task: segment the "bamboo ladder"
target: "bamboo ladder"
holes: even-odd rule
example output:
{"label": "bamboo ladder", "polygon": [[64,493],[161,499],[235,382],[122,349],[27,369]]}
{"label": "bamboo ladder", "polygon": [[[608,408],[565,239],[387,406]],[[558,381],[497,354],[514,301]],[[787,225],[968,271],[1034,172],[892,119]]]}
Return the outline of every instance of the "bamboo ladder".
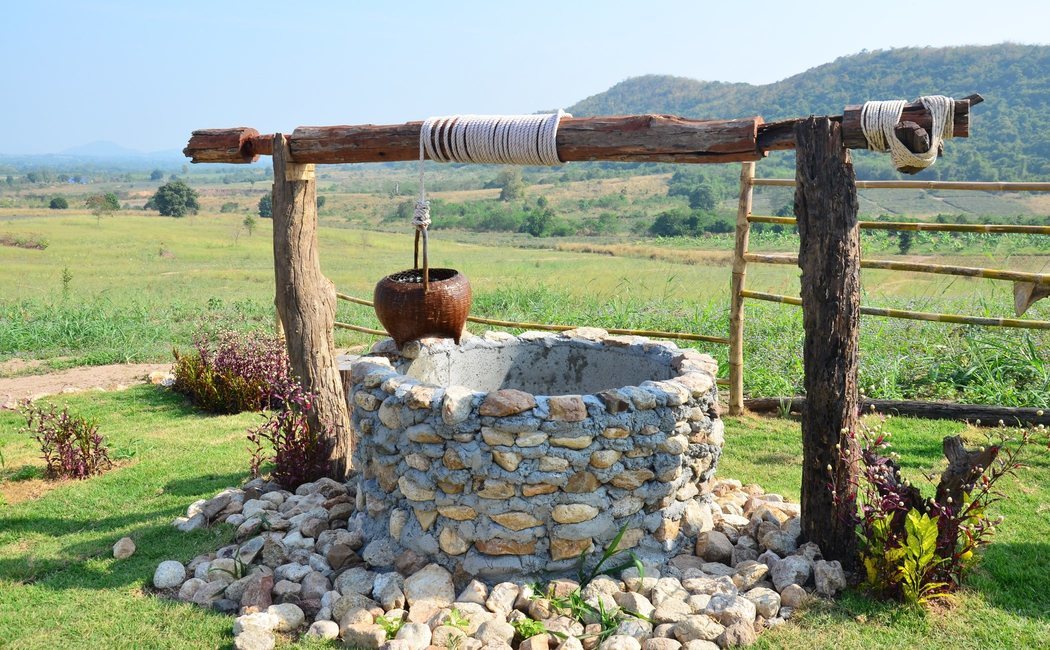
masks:
{"label": "bamboo ladder", "polygon": [[[798,265],[798,255],[753,253],[749,251],[750,223],[765,223],[795,226],[796,218],[758,215],[751,214],[754,187],[795,187],[795,180],[755,178],[754,161],[742,164],[731,287],[729,379],[729,412],[733,415],[742,414],[744,407],[743,377],[744,373],[744,300],[749,299],[801,306],[803,301],[798,297],[748,290],[745,285],[748,263]],[[1050,274],[1033,273],[989,268],[919,263],[861,258],[860,268],[939,274],[1031,283],[1037,286],[1050,288]],[[888,181],[856,181],[857,189],[913,189],[1012,192],[1050,192],[1050,182],[956,182],[892,180]],[[894,318],[971,325],[1050,330],[1050,321],[1008,318],[984,317],[861,306],[860,314]],[[1027,226],[996,224],[944,224],[924,222],[882,222],[860,221],[859,228],[874,230],[1008,233],[1050,235],[1050,226]]]}

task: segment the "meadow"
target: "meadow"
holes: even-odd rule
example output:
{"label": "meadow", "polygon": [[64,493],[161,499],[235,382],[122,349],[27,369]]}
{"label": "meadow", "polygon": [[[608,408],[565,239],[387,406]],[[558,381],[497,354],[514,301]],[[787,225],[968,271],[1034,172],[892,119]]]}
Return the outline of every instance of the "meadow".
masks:
{"label": "meadow", "polygon": [[[187,559],[225,543],[232,533],[223,526],[182,535],[167,524],[190,503],[247,478],[246,429],[260,422],[258,414],[207,417],[168,391],[143,385],[126,391],[54,398],[98,422],[118,460],[117,470],[83,482],[44,482],[37,453],[13,412],[0,412],[0,638],[16,647],[219,647],[231,643],[228,617],[152,597],[148,579],[161,559]],[[271,331],[274,320],[270,221],[260,218],[249,233],[243,222],[269,184],[257,168],[225,178],[218,171],[189,175],[201,192],[201,214],[174,220],[138,209],[157,184],[126,177],[98,186],[118,191],[126,207],[113,215],[95,216],[81,208],[84,188],[59,187],[0,193],[0,374],[11,359],[40,359],[36,373],[75,365],[170,360],[172,347],[188,347],[195,333],[225,327]],[[519,233],[434,229],[433,264],[462,269],[475,286],[474,314],[512,320],[727,334],[731,235],[653,239],[632,232],[631,222],[644,223],[673,203],[666,195],[666,173],[624,178],[565,179],[555,184],[531,179],[525,202],[545,197],[562,218],[577,224],[623,209],[625,226],[600,235],[540,238]],[[758,647],[866,648],[923,645],[931,647],[1040,647],[1050,635],[1050,600],[1044,587],[1050,576],[1050,464],[1045,453],[1004,486],[1010,497],[993,508],[1007,520],[953,608],[924,611],[883,603],[853,589],[833,605],[814,605],[794,622],[760,637]],[[1050,376],[1045,333],[866,318],[862,322],[861,384],[871,397],[940,399],[1048,407]],[[366,173],[337,168],[319,175],[322,194],[320,241],[323,270],[344,293],[368,298],[379,277],[410,265],[410,227],[390,217],[411,194],[412,174],[380,166]],[[718,472],[798,499],[801,457],[799,426],[793,419],[727,418],[726,452]],[[801,315],[795,307],[747,302],[746,389],[752,396],[789,395],[801,392]],[[1009,316],[1013,301],[1008,286],[987,281],[865,271],[863,278],[865,303],[933,311]],[[906,259],[1041,270],[1049,258],[1042,242],[1003,238],[938,239],[917,237]],[[961,432],[973,446],[985,442],[985,432],[957,423],[898,419],[890,423],[905,472],[914,479],[940,464],[940,437]],[[497,204],[499,190],[480,187],[489,179],[477,173],[437,177],[434,196],[452,207],[461,203]],[[798,269],[786,266],[752,266],[749,287],[789,295],[798,290]],[[1015,215],[1034,215],[1046,207],[1041,197],[1017,196],[989,204]],[[762,232],[753,237],[753,249],[787,251],[797,242],[791,232]],[[889,197],[866,201],[878,215],[897,208],[932,218],[911,199]],[[878,233],[864,238],[865,251],[900,258],[898,242]],[[377,327],[369,309],[341,302],[338,321]],[[141,550],[127,561],[113,561],[109,548],[122,535],[131,535]],[[374,337],[337,329],[336,344],[343,349],[371,344]],[[41,206],[55,191],[70,195],[71,210],[59,212]],[[756,211],[773,211],[789,194],[756,198]],[[701,342],[692,346],[712,354],[725,366],[726,348]],[[1038,303],[1028,316],[1050,319],[1050,309]],[[718,210],[729,215],[732,202],[726,198]]]}

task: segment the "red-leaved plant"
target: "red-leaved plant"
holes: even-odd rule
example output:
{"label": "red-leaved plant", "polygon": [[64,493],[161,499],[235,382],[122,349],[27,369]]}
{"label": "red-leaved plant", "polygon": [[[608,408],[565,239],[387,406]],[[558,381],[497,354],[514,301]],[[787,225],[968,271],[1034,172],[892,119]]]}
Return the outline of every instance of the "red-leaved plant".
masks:
{"label": "red-leaved plant", "polygon": [[40,446],[42,457],[46,464],[45,476],[50,479],[62,478],[85,479],[109,469],[112,465],[104,438],[99,434],[97,424],[76,414],[70,414],[67,407],[58,412],[56,405],[37,406],[27,399],[20,402],[20,411],[27,421],[21,432],[31,434]]}
{"label": "red-leaved plant", "polygon": [[[991,542],[995,528],[1003,519],[988,517],[987,507],[1006,496],[995,489],[1000,480],[1024,467],[1020,461],[1023,450],[1033,442],[1034,430],[1021,428],[1011,437],[1003,426],[998,432],[996,443],[974,450],[966,450],[958,436],[944,438],[943,445],[949,464],[937,483],[935,497],[924,497],[918,487],[902,476],[895,454],[888,452],[890,435],[881,423],[870,429],[864,427],[859,436],[861,451],[859,461],[859,512],[856,519],[861,559],[865,569],[867,586],[881,595],[921,604],[937,600],[950,600],[966,572],[977,560],[976,551]],[[925,477],[933,484],[935,477],[931,474]]]}
{"label": "red-leaved plant", "polygon": [[287,489],[293,490],[301,484],[316,480],[327,474],[330,445],[330,435],[327,427],[320,431],[311,431],[308,417],[314,407],[314,395],[307,392],[296,382],[289,380],[273,387],[272,399],[277,404],[266,416],[266,423],[248,432],[249,450],[251,455],[250,470],[253,477],[259,476],[263,463],[273,461],[272,479]]}

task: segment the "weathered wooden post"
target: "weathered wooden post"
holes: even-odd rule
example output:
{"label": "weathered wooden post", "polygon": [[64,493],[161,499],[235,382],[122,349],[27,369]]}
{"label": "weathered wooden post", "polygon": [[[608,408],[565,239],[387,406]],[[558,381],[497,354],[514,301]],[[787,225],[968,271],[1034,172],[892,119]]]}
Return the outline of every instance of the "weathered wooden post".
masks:
{"label": "weathered wooden post", "polygon": [[[858,420],[859,276],[860,256],[857,191],[849,151],[843,145],[840,124],[826,117],[809,117],[795,127],[797,149],[794,209],[800,234],[801,293],[804,324],[804,363],[806,400],[802,420],[803,445],[802,538],[817,543],[826,558],[841,560],[846,567],[855,563],[856,545],[854,526],[858,449],[846,432],[855,430]],[[847,450],[848,458],[838,451]]]}
{"label": "weathered wooden post", "polygon": [[286,137],[279,133],[273,136],[273,240],[278,320],[282,324],[292,370],[306,389],[316,395],[309,421],[312,431],[330,430],[332,438],[331,453],[331,476],[342,479],[350,468],[352,447],[351,430],[341,379],[335,361],[333,330],[336,307],[335,287],[321,272],[318,253],[315,165],[292,163]]}
{"label": "weathered wooden post", "polygon": [[752,209],[753,185],[755,162],[744,162],[742,166],[740,178],[740,192],[735,232],[735,242],[731,282],[731,298],[729,372],[729,415],[739,415],[743,414],[743,359],[744,327],[743,296],[741,292],[745,287],[747,263],[745,257],[748,249],[750,224],[748,220]]}

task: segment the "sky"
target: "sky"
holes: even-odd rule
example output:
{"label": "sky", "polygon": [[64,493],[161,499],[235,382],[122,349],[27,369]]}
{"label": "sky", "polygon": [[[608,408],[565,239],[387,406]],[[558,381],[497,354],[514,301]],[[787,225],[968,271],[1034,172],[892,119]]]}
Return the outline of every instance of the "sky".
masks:
{"label": "sky", "polygon": [[891,47],[1050,42],[1050,2],[1033,0],[828,2],[668,0],[430,2],[401,0],[368,2],[168,1],[31,1],[6,3],[0,10],[0,154],[52,153],[94,141],[110,141],[139,151],[181,150],[193,129],[250,126],[262,132],[288,132],[300,125],[395,123],[454,113],[525,113],[568,106],[630,77],[646,74],[668,74],[706,80],[767,84],[846,55]]}

